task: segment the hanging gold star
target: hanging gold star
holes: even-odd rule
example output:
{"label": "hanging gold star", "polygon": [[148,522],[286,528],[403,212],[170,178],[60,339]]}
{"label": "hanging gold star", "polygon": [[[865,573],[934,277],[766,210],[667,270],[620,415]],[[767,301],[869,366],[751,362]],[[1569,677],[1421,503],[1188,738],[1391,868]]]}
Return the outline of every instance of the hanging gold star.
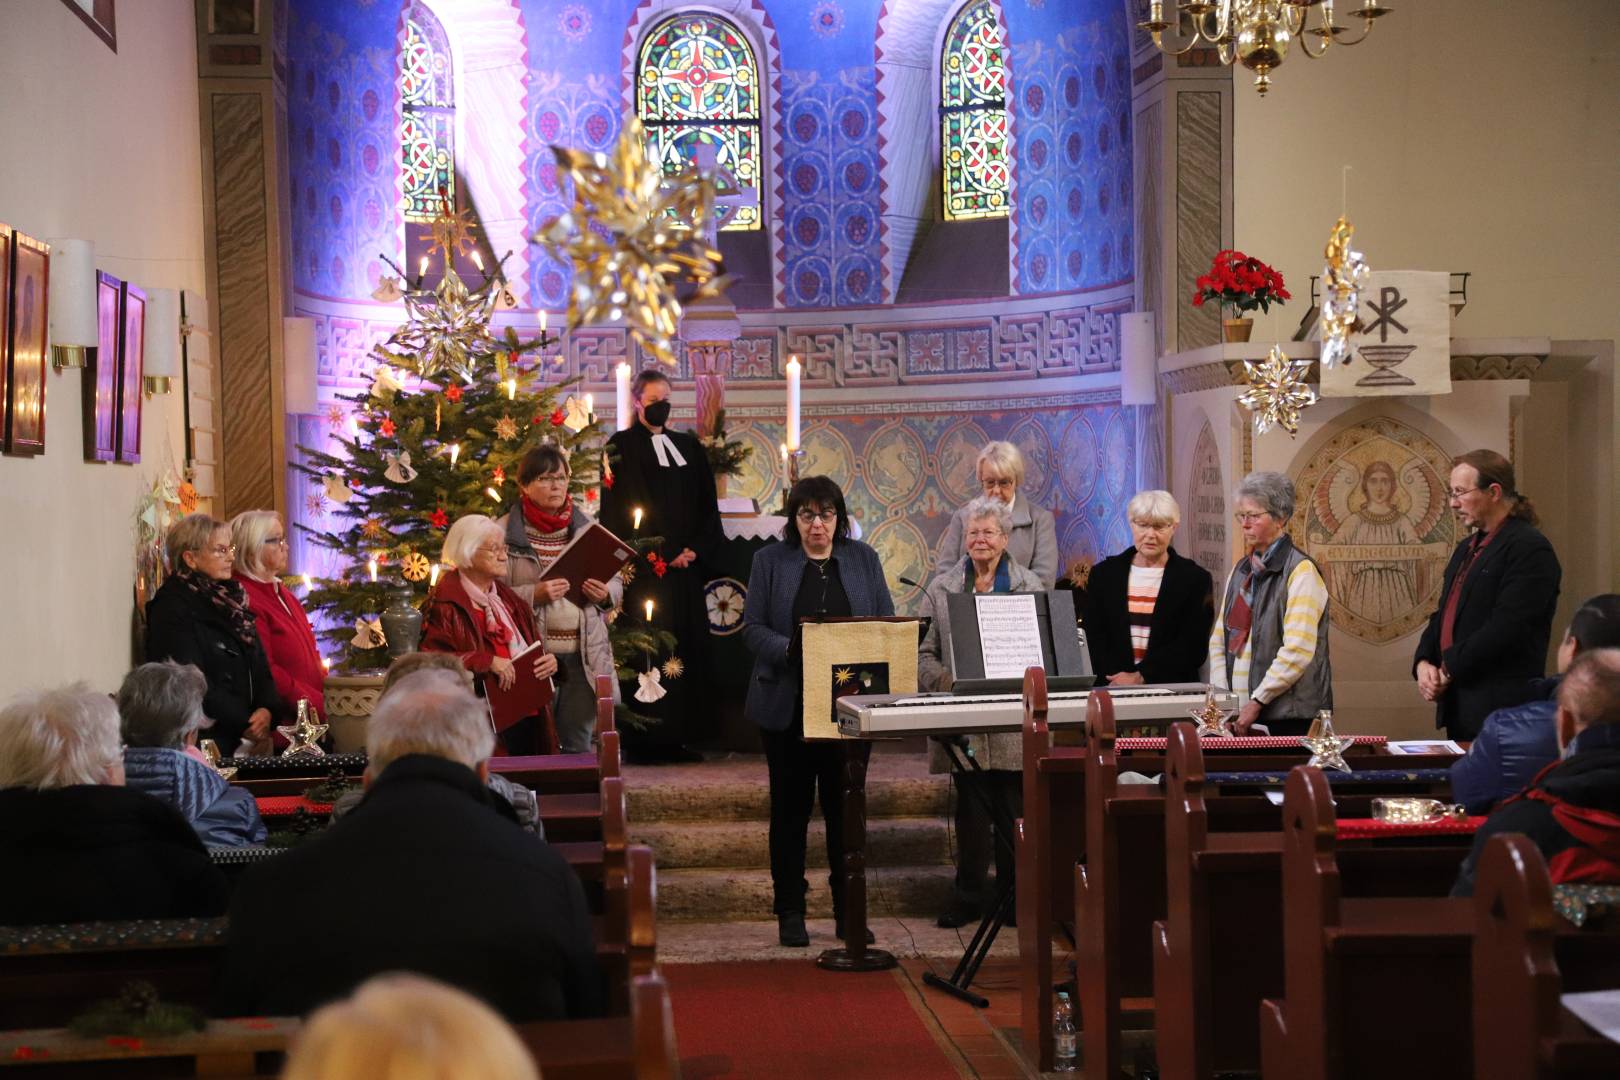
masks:
{"label": "hanging gold star", "polygon": [[427,253],[443,252],[447,257],[464,255],[477,245],[470,235],[474,225],[470,210],[454,211],[448,198],[441,196],[440,210],[429,226],[430,231],[420,238],[432,241]]}
{"label": "hanging gold star", "polygon": [[1301,410],[1316,402],[1318,396],[1303,380],[1310,366],[1309,361],[1291,360],[1283,353],[1280,346],[1274,345],[1262,362],[1244,361],[1245,377],[1249,388],[1237,401],[1252,412],[1255,435],[1264,435],[1273,425],[1280,426],[1292,436],[1297,434]]}
{"label": "hanging gold star", "polygon": [[611,156],[553,146],[561,173],[573,186],[575,201],[571,210],[547,222],[533,240],[574,270],[566,320],[570,330],[586,323],[623,322],[630,334],[661,361],[673,365],[676,361],[671,342],[683,308],[675,295],[675,284],[684,279],[700,286],[694,298],[719,294],[730,282],[721,272],[721,254],[699,240],[712,216],[714,180],[691,164],[674,177],[665,174],[659,161],[647,155],[645,135],[638,119],[627,120]]}
{"label": "hanging gold star", "polygon": [[361,533],[363,538],[373,541],[381,541],[387,538],[388,532],[384,522],[379,518],[369,518],[361,526]]}
{"label": "hanging gold star", "polygon": [[425,378],[434,378],[446,371],[470,382],[481,365],[505,347],[489,333],[496,293],[493,289],[470,290],[453,268],[447,266],[442,280],[434,292],[413,292],[405,295],[408,322],[377,348],[377,354],[388,363],[412,371]]}
{"label": "hanging gold star", "polygon": [[494,432],[499,439],[508,440],[518,437],[518,427],[516,421],[509,415],[504,415],[494,424]]}
{"label": "hanging gold star", "polygon": [[679,657],[671,656],[662,666],[663,677],[672,681],[679,678],[684,672],[684,663]]}

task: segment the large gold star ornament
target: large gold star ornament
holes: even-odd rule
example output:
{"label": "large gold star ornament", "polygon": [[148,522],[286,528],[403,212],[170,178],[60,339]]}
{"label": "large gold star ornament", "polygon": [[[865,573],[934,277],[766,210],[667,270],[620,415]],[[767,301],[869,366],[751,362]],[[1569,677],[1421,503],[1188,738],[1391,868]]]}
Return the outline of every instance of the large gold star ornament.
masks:
{"label": "large gold star ornament", "polygon": [[1237,401],[1252,412],[1255,435],[1263,435],[1274,426],[1280,426],[1292,436],[1297,434],[1301,410],[1316,402],[1318,396],[1304,380],[1310,366],[1309,361],[1288,359],[1279,346],[1273,345],[1264,361],[1244,361],[1245,377],[1249,387]]}
{"label": "large gold star ornament", "polygon": [[628,120],[611,155],[553,146],[560,171],[574,190],[573,208],[546,223],[533,240],[574,270],[566,318],[570,330],[584,324],[622,322],[632,337],[664,363],[676,363],[672,340],[683,308],[675,295],[676,282],[687,281],[700,286],[693,298],[717,294],[730,283],[721,271],[721,255],[701,239],[712,215],[714,180],[691,164],[674,176],[664,174],[660,163],[647,155],[645,134],[638,120]]}

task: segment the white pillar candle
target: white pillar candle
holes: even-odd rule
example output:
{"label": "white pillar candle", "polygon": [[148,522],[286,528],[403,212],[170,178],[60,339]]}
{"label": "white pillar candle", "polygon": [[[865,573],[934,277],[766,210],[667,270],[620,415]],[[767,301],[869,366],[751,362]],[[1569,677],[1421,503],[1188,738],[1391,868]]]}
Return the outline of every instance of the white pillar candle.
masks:
{"label": "white pillar candle", "polygon": [[800,445],[800,412],[801,390],[800,385],[801,367],[797,357],[790,357],[786,367],[787,386],[786,425],[786,444],[789,451],[797,451]]}
{"label": "white pillar candle", "polygon": [[430,568],[430,588],[436,586],[441,572],[441,566],[437,563],[433,563]]}
{"label": "white pillar candle", "polygon": [[594,420],[594,394],[585,394],[584,399],[585,409],[587,420]]}
{"label": "white pillar candle", "polygon": [[630,397],[631,372],[628,363],[619,363],[616,368],[616,430],[626,430],[631,424],[633,414]]}
{"label": "white pillar candle", "polygon": [[641,526],[643,512],[641,508],[637,507],[633,509],[633,529],[638,532]]}
{"label": "white pillar candle", "polygon": [[378,581],[378,560],[374,557],[368,560],[368,567],[370,580],[374,583]]}
{"label": "white pillar candle", "polygon": [[429,265],[429,255],[422,255],[419,261],[419,266],[418,277],[425,276]]}
{"label": "white pillar candle", "polygon": [[645,601],[645,606],[646,622],[651,623],[653,615],[654,606],[654,602],[651,598]]}

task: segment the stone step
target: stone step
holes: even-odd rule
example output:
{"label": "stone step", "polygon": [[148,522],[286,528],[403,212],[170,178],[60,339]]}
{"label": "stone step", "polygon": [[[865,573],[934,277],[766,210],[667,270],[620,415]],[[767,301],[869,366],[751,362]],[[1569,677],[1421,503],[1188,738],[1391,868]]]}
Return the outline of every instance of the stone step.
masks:
{"label": "stone step", "polygon": [[[769,821],[768,777],[762,756],[736,755],[729,758],[689,766],[625,766],[629,819],[632,823],[685,821]],[[950,777],[929,774],[922,755],[874,754],[866,785],[869,818],[896,817],[942,817],[949,812]]]}
{"label": "stone step", "polygon": [[[659,921],[716,921],[771,918],[773,893],[768,869],[668,869],[659,864],[657,875],[657,914]],[[868,868],[868,914],[873,917],[933,917],[950,902],[954,873],[949,866],[908,866],[889,868]],[[833,912],[825,872],[811,870],[806,876],[810,883],[806,910],[811,917],[826,918]]]}
{"label": "stone step", "polygon": [[[646,821],[632,813],[630,823],[631,842],[652,846],[659,871],[695,868],[765,868],[769,867],[767,821]],[[927,817],[869,818],[866,848],[868,867],[925,866],[951,863],[950,837],[944,816]],[[819,818],[811,821],[806,861],[813,867],[826,867],[825,825]]]}

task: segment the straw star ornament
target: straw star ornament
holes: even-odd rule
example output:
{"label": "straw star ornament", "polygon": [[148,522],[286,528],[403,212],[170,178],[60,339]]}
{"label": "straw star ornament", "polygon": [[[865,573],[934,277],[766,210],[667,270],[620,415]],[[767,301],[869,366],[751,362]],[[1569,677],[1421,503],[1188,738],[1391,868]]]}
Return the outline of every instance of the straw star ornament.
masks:
{"label": "straw star ornament", "polygon": [[1252,412],[1255,435],[1263,435],[1274,426],[1280,426],[1292,436],[1297,434],[1301,410],[1316,402],[1318,396],[1303,379],[1310,367],[1310,361],[1288,359],[1279,346],[1273,345],[1264,361],[1244,361],[1245,378],[1249,387],[1237,401]]}

